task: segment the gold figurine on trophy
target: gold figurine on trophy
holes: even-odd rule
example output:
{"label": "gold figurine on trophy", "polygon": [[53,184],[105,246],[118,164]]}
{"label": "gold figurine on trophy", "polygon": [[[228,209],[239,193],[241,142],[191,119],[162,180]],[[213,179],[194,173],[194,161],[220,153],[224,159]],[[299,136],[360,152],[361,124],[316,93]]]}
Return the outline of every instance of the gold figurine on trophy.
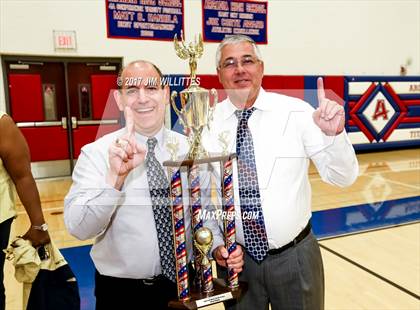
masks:
{"label": "gold figurine on trophy", "polygon": [[229,133],[228,131],[224,131],[219,134],[218,139],[219,142],[222,147],[222,153],[223,155],[227,155],[228,153],[229,141],[228,136],[229,138]]}
{"label": "gold figurine on trophy", "polygon": [[214,290],[213,285],[213,279],[212,274],[211,263],[207,257],[213,243],[213,236],[211,230],[205,227],[201,227],[201,228],[197,230],[194,236],[194,245],[198,250],[200,254],[202,274],[201,275],[202,287],[202,291],[206,293],[212,292]]}
{"label": "gold figurine on trophy", "polygon": [[176,53],[178,57],[184,60],[188,59],[189,61],[190,70],[191,84],[196,83],[196,79],[197,61],[202,55],[204,50],[203,47],[203,43],[201,34],[199,35],[198,44],[196,39],[193,45],[192,41],[187,47],[184,40],[183,33],[181,30],[181,43],[179,43],[177,36],[175,33],[174,41],[174,45]]}
{"label": "gold figurine on trophy", "polygon": [[172,161],[175,161],[177,158],[178,153],[179,149],[179,142],[176,137],[171,136],[167,138],[166,144],[166,148],[168,151],[170,155]]}

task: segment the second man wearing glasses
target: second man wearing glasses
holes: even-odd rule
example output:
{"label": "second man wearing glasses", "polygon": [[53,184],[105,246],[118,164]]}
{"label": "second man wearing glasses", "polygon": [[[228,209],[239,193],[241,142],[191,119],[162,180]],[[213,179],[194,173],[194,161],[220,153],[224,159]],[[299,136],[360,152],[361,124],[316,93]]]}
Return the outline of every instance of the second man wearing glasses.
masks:
{"label": "second man wearing glasses", "polygon": [[[347,186],[354,182],[358,174],[358,163],[352,146],[344,130],[344,109],[339,104],[326,98],[322,79],[318,79],[318,109],[314,110],[309,104],[299,99],[268,92],[261,87],[264,71],[264,63],[255,42],[247,36],[235,35],[223,40],[217,49],[216,60],[218,77],[228,95],[227,99],[217,104],[211,129],[204,135],[205,147],[211,152],[219,152],[217,139],[223,132],[229,136],[230,151],[238,154],[238,172],[236,213],[241,214],[252,212],[257,217],[237,217],[237,240],[245,250],[245,264],[239,280],[248,281],[248,290],[238,303],[226,303],[227,309],[247,309],[252,310],[267,309],[270,303],[273,309],[324,309],[324,278],[322,260],[318,244],[311,230],[311,190],[308,176],[309,158],[313,161],[322,179],[329,184]],[[226,250],[219,246],[212,252],[219,265],[224,265]]]}

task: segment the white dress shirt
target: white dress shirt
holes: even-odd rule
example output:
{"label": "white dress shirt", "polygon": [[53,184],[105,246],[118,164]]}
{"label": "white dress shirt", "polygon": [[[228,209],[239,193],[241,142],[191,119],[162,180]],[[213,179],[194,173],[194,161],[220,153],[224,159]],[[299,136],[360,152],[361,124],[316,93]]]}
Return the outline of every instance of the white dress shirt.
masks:
{"label": "white dress shirt", "polygon": [[[97,269],[101,274],[115,277],[139,279],[152,277],[161,273],[159,248],[148,183],[145,163],[131,171],[127,177],[121,191],[116,190],[105,182],[106,173],[109,167],[108,156],[108,149],[111,143],[124,134],[126,129],[124,128],[109,134],[83,147],[73,173],[73,184],[65,200],[64,218],[67,229],[75,237],[82,240],[96,238],[91,251],[91,256]],[[169,137],[174,138],[179,141],[179,156],[188,152],[189,148],[186,138],[180,134],[163,128],[156,136],[158,142],[155,148],[155,156],[160,163],[170,159],[170,155],[165,145]],[[191,230],[187,183],[186,176],[182,173],[182,180],[184,191],[184,202],[185,226],[187,237],[187,250],[191,258]],[[136,133],[136,141],[146,146],[147,137]],[[215,234],[216,243],[221,243],[222,237]],[[211,226],[208,221],[205,226]],[[212,224],[217,228],[217,223]]]}
{"label": "white dress shirt", "polygon": [[[256,109],[251,116],[248,123],[253,139],[261,200],[267,235],[270,249],[279,248],[293,240],[304,228],[311,216],[311,189],[308,177],[309,158],[313,161],[323,181],[337,186],[348,186],[354,182],[358,174],[358,162],[353,148],[345,132],[333,137],[326,136],[314,122],[312,116],[314,109],[307,103],[299,99],[265,91],[261,88],[256,101],[253,105]],[[222,151],[218,136],[222,133],[227,135],[229,144],[228,151],[236,153],[236,134],[238,121],[235,114],[236,108],[228,98],[217,104],[214,113],[214,120],[210,125],[210,131],[205,131],[203,135],[203,143],[206,149],[213,153]],[[237,242],[245,245],[241,217],[236,216]],[[235,213],[240,214],[237,171],[235,166],[234,173],[235,199]]]}

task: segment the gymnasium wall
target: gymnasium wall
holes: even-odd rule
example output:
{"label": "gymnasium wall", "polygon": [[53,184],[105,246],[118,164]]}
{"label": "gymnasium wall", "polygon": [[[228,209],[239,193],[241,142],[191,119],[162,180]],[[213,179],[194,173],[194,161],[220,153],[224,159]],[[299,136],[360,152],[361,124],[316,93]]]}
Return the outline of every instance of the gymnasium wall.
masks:
{"label": "gymnasium wall", "polygon": [[[261,49],[264,56],[266,75],[398,75],[400,66],[409,58],[413,59],[408,71],[409,75],[420,75],[420,1],[416,0],[383,1],[379,0],[361,1],[324,1],[316,0],[296,1],[268,0],[268,45],[262,45]],[[105,0],[42,0],[0,0],[0,53],[5,54],[45,55],[54,56],[89,56],[124,57],[124,63],[141,57],[157,63],[165,73],[178,74],[187,74],[187,64],[177,59],[171,42],[143,40],[108,39],[106,35]],[[184,0],[185,10],[185,30],[187,40],[191,40],[195,34],[201,31],[201,0]],[[75,30],[77,34],[77,51],[68,53],[54,51],[52,30]],[[206,43],[204,55],[199,64],[199,74],[215,74],[214,57],[217,43]],[[0,71],[0,109],[5,107],[2,75]]]}

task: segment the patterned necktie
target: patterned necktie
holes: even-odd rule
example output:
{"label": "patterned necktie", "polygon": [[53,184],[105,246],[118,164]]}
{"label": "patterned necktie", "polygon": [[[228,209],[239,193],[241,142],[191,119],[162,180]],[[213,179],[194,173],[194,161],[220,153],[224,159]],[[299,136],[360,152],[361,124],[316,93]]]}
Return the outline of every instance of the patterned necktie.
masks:
{"label": "patterned necktie", "polygon": [[147,140],[148,150],[145,162],[147,169],[147,175],[155,222],[157,233],[162,272],[166,277],[174,282],[176,281],[175,272],[175,260],[173,243],[172,218],[170,207],[169,190],[169,184],[167,178],[161,165],[156,159],[154,150],[157,143],[156,138],[150,138]]}
{"label": "patterned necktie", "polygon": [[242,214],[246,213],[250,214],[252,219],[243,220],[243,226],[246,250],[251,257],[258,263],[262,262],[266,256],[269,250],[268,243],[262,210],[261,202],[255,158],[253,142],[252,136],[248,126],[248,120],[255,109],[254,107],[247,110],[240,110],[234,111],[238,119],[236,150],[238,158],[238,171],[239,193]]}

